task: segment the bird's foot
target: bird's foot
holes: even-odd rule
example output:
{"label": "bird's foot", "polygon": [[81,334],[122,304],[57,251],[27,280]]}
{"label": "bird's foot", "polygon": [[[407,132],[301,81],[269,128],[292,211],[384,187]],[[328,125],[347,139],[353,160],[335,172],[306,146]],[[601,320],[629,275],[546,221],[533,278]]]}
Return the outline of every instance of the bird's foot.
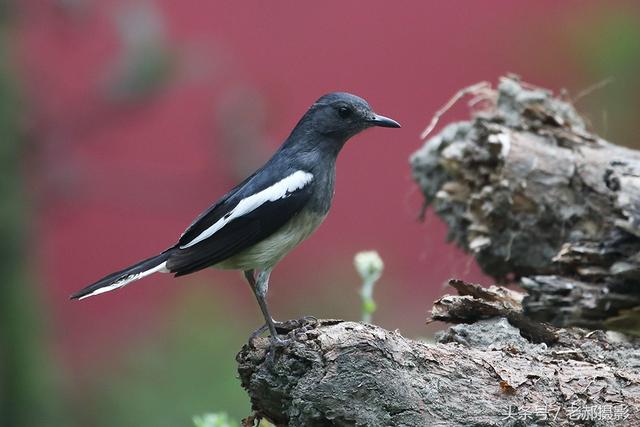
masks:
{"label": "bird's foot", "polygon": [[[290,339],[282,338],[279,334],[274,336],[269,336],[269,341],[272,347],[276,348],[280,348],[285,347],[293,341]],[[254,340],[259,337],[259,335],[267,330],[267,328],[263,326],[255,331],[249,338],[249,344],[254,347]]]}
{"label": "bird's foot", "polygon": [[[250,337],[250,341],[252,341],[263,333],[269,330],[269,325],[266,323],[251,333]],[[286,322],[281,322],[273,320],[273,323],[276,329],[285,327]]]}
{"label": "bird's foot", "polygon": [[267,330],[268,330],[268,326],[266,323],[251,333],[249,338],[249,342],[252,342],[259,336]]}
{"label": "bird's foot", "polygon": [[271,336],[270,338],[269,336],[270,343],[272,347],[285,347],[291,343],[293,341],[290,339],[286,339],[282,338],[279,336],[274,336],[276,337]]}
{"label": "bird's foot", "polygon": [[[251,339],[253,339],[261,335],[265,332],[269,330],[269,325],[265,323],[265,324],[261,326],[257,329],[251,333]],[[285,323],[286,322],[279,322],[276,320],[273,321],[273,326],[277,327],[275,329],[284,327]]]}
{"label": "bird's foot", "polygon": [[[273,324],[277,334],[273,334],[269,337],[271,344],[277,347],[282,347],[291,343],[292,339],[285,339],[281,337],[291,331],[302,328],[302,330],[307,330],[315,328],[318,322],[317,318],[313,316],[306,316],[302,318],[294,320],[290,320],[283,322],[273,320]],[[254,331],[249,338],[249,344],[253,345],[254,340],[265,332],[269,331],[269,325],[266,323]]]}

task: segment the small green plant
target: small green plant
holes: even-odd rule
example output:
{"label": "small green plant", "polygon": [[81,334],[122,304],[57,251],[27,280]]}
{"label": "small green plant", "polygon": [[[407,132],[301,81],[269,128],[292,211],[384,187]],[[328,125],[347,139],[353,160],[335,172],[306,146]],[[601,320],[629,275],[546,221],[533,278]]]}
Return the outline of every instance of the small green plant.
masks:
{"label": "small green plant", "polygon": [[371,322],[373,313],[376,311],[376,304],[373,298],[373,291],[375,284],[381,276],[384,268],[384,264],[379,254],[375,251],[363,251],[356,254],[354,258],[354,265],[363,282],[360,292],[362,303],[362,321]]}
{"label": "small green plant", "polygon": [[211,413],[199,416],[195,416],[193,420],[195,427],[236,427],[240,425],[240,424],[230,419],[227,414],[223,412],[217,413]]}
{"label": "small green plant", "polygon": [[[195,427],[240,427],[241,424],[229,418],[227,414],[223,412],[217,413],[212,413],[194,417],[193,420]],[[260,419],[256,427],[274,427],[274,425],[263,419]],[[244,420],[242,425],[246,425],[243,423],[247,420]],[[255,420],[252,422],[255,423]]]}

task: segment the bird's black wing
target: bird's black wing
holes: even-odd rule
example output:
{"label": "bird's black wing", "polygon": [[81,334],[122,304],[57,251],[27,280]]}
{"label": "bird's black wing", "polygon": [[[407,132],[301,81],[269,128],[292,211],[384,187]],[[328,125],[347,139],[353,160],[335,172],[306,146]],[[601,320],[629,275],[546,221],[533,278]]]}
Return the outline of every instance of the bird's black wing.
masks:
{"label": "bird's black wing", "polygon": [[243,190],[248,182],[250,182],[260,171],[260,169],[233,188],[223,196],[214,204],[202,213],[188,226],[179,239],[178,245],[183,245],[197,237],[201,233],[212,225],[237,205],[238,201],[234,201],[234,196]]}
{"label": "bird's black wing", "polygon": [[[240,189],[236,193],[212,207],[184,233],[167,262],[167,268],[178,276],[185,275],[213,265],[233,256],[259,242],[277,231],[299,212],[306,205],[311,195],[311,185],[306,184],[299,188],[286,192],[280,197],[274,200],[266,200],[253,209],[235,218],[231,217],[235,210],[243,200],[259,192],[254,186],[246,186]],[[224,222],[227,217],[232,218],[212,234],[194,244],[194,240],[210,227],[222,220]]]}

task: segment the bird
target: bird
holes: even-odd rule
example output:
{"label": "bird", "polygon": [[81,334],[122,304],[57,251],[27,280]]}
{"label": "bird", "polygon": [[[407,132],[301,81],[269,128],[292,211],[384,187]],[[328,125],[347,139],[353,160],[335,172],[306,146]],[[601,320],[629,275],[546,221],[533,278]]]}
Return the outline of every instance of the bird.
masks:
{"label": "bird", "polygon": [[269,160],[255,172],[220,198],[197,217],[183,233],[175,244],[159,254],[108,275],[70,296],[71,300],[80,300],[117,289],[156,273],[171,273],[177,278],[209,267],[242,271],[254,294],[265,321],[251,336],[255,337],[268,329],[271,339],[278,344],[285,341],[278,336],[276,326],[281,323],[273,320],[268,308],[266,299],[271,272],[279,261],[296,246],[305,240],[318,228],[329,212],[334,194],[337,157],[346,142],[361,131],[373,127],[400,128],[400,124],[392,119],[375,113],[367,101],[355,95],[344,92],[332,92],[320,97],[305,113],[286,139]]}

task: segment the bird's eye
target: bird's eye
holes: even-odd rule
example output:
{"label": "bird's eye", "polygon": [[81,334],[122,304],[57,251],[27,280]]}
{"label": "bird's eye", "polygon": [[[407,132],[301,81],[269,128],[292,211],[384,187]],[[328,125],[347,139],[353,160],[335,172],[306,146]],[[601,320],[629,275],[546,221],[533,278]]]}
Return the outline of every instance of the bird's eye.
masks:
{"label": "bird's eye", "polygon": [[344,119],[349,117],[352,113],[352,111],[350,108],[343,106],[338,109],[338,113],[340,117]]}

